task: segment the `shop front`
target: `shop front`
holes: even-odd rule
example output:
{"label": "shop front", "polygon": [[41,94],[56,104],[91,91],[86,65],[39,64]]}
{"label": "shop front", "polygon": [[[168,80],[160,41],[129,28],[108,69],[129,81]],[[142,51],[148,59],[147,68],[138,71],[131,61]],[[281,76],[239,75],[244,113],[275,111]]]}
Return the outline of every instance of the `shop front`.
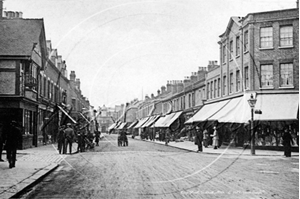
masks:
{"label": "shop front", "polygon": [[[298,93],[278,94],[268,94],[258,93],[256,96],[256,104],[254,110],[255,114],[253,115],[255,138],[255,145],[259,148],[272,148],[277,149],[282,148],[282,135],[285,128],[288,128],[294,140],[293,146],[298,147],[299,128],[298,121],[299,97]],[[218,130],[220,134],[220,139],[225,143],[232,144],[236,146],[249,146],[251,138],[250,133],[251,109],[248,103],[250,97],[250,93],[246,93],[242,96],[208,104],[207,104],[198,111],[193,117],[188,120],[185,124],[196,124],[211,131],[213,126],[217,125]]]}
{"label": "shop front", "polygon": [[22,130],[22,141],[19,146],[18,148],[21,149],[32,148],[30,147],[36,146],[37,134],[37,105],[34,103],[29,102],[20,100],[2,100],[0,104],[0,122],[4,125],[9,125],[9,124],[12,120],[16,121],[19,126]]}

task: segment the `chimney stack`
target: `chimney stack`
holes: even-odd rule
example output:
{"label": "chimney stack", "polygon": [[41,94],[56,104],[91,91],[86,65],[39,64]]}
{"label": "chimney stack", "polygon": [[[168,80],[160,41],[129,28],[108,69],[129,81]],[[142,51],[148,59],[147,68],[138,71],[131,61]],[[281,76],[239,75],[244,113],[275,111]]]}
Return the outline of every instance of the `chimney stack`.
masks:
{"label": "chimney stack", "polygon": [[70,81],[75,81],[76,78],[75,71],[71,71],[70,77]]}
{"label": "chimney stack", "polygon": [[182,80],[180,80],[179,82],[178,80],[177,87],[177,91],[178,93],[184,90],[184,85]]}
{"label": "chimney stack", "polygon": [[190,85],[190,80],[191,82],[190,77],[186,76],[184,80],[184,87],[186,87]]}
{"label": "chimney stack", "polygon": [[80,87],[81,83],[79,78],[77,78],[76,81],[76,86],[79,91],[80,89]]}
{"label": "chimney stack", "polygon": [[157,90],[157,96],[161,95],[160,94],[160,90]]}
{"label": "chimney stack", "polygon": [[197,80],[197,73],[196,72],[192,72],[191,77],[190,78],[192,83],[196,82]]}
{"label": "chimney stack", "polygon": [[163,86],[161,88],[161,92],[163,95],[166,91],[166,88],[167,87]]}
{"label": "chimney stack", "polygon": [[167,92],[171,92],[172,90],[172,88],[171,81],[167,81]]}
{"label": "chimney stack", "polygon": [[174,80],[172,82],[172,92],[173,94],[177,93],[177,82],[178,81]]}

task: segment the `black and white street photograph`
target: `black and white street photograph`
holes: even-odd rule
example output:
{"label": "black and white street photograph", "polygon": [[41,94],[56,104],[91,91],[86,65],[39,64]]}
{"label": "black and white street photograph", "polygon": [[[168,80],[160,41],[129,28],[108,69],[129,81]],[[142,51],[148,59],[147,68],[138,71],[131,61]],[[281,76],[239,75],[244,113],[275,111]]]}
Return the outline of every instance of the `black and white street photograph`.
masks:
{"label": "black and white street photograph", "polygon": [[299,199],[299,0],[95,0],[0,0],[0,199],[206,199]]}

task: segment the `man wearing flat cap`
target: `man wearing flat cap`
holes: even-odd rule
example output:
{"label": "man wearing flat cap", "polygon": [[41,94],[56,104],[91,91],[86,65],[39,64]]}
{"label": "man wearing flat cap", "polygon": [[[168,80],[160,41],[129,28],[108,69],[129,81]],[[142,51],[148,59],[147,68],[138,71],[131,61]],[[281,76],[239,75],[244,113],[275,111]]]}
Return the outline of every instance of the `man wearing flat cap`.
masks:
{"label": "man wearing flat cap", "polygon": [[64,148],[65,146],[65,148],[64,152],[67,153],[67,148],[69,144],[69,152],[71,155],[72,151],[72,143],[73,143],[75,139],[75,135],[74,131],[71,126],[71,123],[67,123],[67,127],[64,131],[65,144]]}

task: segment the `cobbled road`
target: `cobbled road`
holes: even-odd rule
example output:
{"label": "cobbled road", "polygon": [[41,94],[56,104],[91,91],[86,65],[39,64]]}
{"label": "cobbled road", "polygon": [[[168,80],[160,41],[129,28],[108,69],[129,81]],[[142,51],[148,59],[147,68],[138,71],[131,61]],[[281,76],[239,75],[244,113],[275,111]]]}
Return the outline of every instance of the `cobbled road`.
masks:
{"label": "cobbled road", "polygon": [[288,199],[299,198],[299,158],[287,158],[276,156],[244,156],[197,153],[144,141],[129,138],[129,147],[117,147],[117,135],[106,135],[94,150],[68,156],[59,168],[42,180],[25,198],[118,198],[122,199],[145,198],[203,198],[208,199],[212,198],[261,199],[269,198]]}

